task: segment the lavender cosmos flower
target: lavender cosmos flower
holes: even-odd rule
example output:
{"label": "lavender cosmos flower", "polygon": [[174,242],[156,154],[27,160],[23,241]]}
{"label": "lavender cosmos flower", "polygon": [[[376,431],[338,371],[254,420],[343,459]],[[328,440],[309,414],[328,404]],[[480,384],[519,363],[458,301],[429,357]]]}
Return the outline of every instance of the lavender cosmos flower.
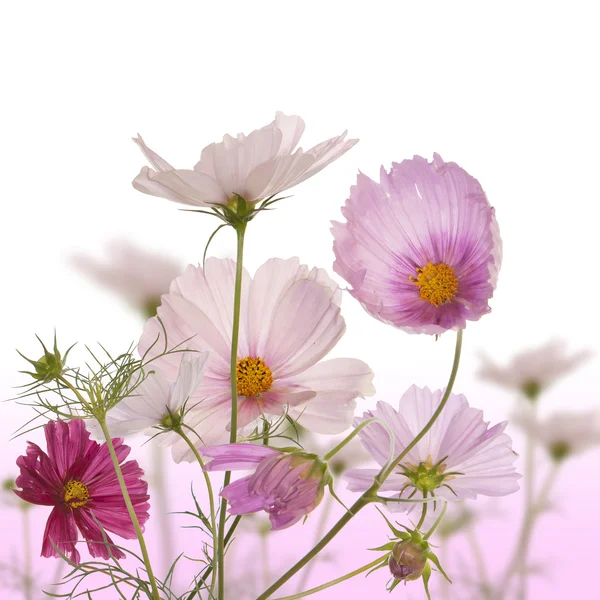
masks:
{"label": "lavender cosmos flower", "polygon": [[447,330],[465,328],[467,320],[477,320],[490,310],[488,302],[494,292],[501,260],[501,243],[494,213],[479,182],[454,163],[446,163],[435,153],[433,163],[419,157],[393,164],[389,174],[382,167],[380,184],[361,173],[342,211],[347,223],[333,222],[334,250],[336,257],[333,269],[351,284],[350,292],[372,316],[411,333],[440,334]]}
{"label": "lavender cosmos flower", "polygon": [[[511,447],[511,439],[504,432],[507,422],[488,428],[482,417],[482,411],[469,407],[465,396],[451,394],[444,410],[427,434],[417,444],[385,482],[382,491],[393,492],[399,498],[437,496],[452,500],[474,498],[479,494],[490,496],[503,496],[518,491],[518,475],[513,464],[518,457]],[[385,402],[378,402],[376,411],[366,413],[355,421],[355,426],[369,418],[376,417],[387,423],[395,435],[395,448],[405,448],[425,426],[439,405],[443,394],[443,390],[432,392],[427,388],[412,386],[401,398],[398,411]],[[381,466],[388,460],[389,442],[384,426],[375,423],[361,430],[358,435],[367,450]],[[372,484],[378,469],[352,469],[344,474],[352,491],[364,491]],[[402,511],[414,505],[391,503],[387,507],[393,511]]]}
{"label": "lavender cosmos flower", "polygon": [[192,170],[176,169],[147,147],[141,137],[133,138],[153,168],[143,167],[139,175],[133,180],[133,186],[141,192],[180,203],[194,206],[225,205],[237,194],[250,204],[269,198],[295,186],[314,175],[341,156],[357,143],[357,139],[345,140],[347,132],[318,144],[305,152],[297,146],[304,130],[304,122],[299,116],[288,116],[277,111],[275,120],[268,125],[245,136],[242,132],[235,138],[226,134],[222,142],[211,144],[202,150],[201,159]]}
{"label": "lavender cosmos flower", "polygon": [[503,367],[496,364],[485,356],[482,357],[483,363],[478,374],[482,378],[509,389],[520,391],[531,400],[536,400],[540,393],[561,377],[577,368],[590,357],[591,353],[584,350],[571,354],[567,353],[566,344],[560,341],[551,341],[538,348],[528,349],[515,355],[508,365]]}
{"label": "lavender cosmos flower", "polygon": [[265,446],[241,443],[202,448],[203,455],[213,458],[204,468],[209,471],[247,470],[255,467],[255,472],[225,487],[220,495],[228,500],[230,514],[247,514],[263,511],[268,512],[272,530],[283,529],[291,526],[315,509],[324,497],[324,487],[331,481],[326,465],[315,455],[302,452],[284,453]]}
{"label": "lavender cosmos flower", "polygon": [[[43,427],[47,443],[47,454],[36,444],[28,442],[27,454],[16,459],[21,474],[17,477],[15,493],[22,499],[30,503],[54,507],[48,519],[44,533],[41,555],[45,557],[59,556],[52,543],[73,562],[78,563],[81,555],[75,546],[78,536],[78,529],[86,540],[90,554],[95,557],[109,558],[111,553],[115,558],[124,558],[125,554],[119,549],[111,547],[109,552],[98,523],[106,530],[129,539],[135,538],[136,534],[125,504],[106,443],[100,444],[89,439],[90,435],[82,419],[75,419],[68,422],[50,422]],[[123,474],[136,514],[141,525],[147,521],[149,508],[146,482],[141,479],[143,472],[136,461],[129,461],[121,465]],[[123,463],[131,449],[115,438],[113,442],[119,462]],[[112,540],[107,536],[108,543],[113,544]]]}
{"label": "lavender cosmos flower", "polygon": [[[345,323],[340,313],[341,291],[323,270],[309,268],[295,259],[271,259],[259,268],[252,279],[245,270],[243,275],[237,369],[238,425],[243,427],[254,422],[262,415],[279,417],[286,411],[303,426],[318,433],[333,434],[343,432],[352,422],[356,397],[373,395],[372,371],[364,362],[346,357],[319,362],[334,347],[345,331]],[[158,314],[166,330],[170,345],[198,351],[211,350],[211,355],[207,363],[203,382],[189,402],[191,409],[186,417],[188,426],[193,427],[205,446],[223,443],[229,436],[227,432],[231,411],[230,356],[235,274],[236,266],[232,260],[210,258],[206,262],[204,270],[190,265],[184,274],[173,282],[170,293],[164,296]],[[152,356],[162,344],[156,342],[164,332],[157,317],[147,322],[139,344],[140,351]],[[181,353],[172,353],[157,359],[154,363],[171,382],[178,376]],[[173,452],[180,451],[179,458],[194,459],[186,443],[177,442]]]}

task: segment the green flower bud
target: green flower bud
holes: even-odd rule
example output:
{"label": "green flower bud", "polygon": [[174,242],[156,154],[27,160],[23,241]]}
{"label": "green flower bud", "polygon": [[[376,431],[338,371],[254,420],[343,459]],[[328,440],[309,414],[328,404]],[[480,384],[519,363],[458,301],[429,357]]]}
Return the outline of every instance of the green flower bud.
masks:
{"label": "green flower bud", "polygon": [[68,349],[63,358],[57,347],[56,336],[55,335],[53,351],[49,351],[39,337],[38,338],[43,348],[44,354],[37,360],[33,360],[28,358],[19,352],[18,353],[33,366],[34,371],[22,371],[30,376],[37,381],[46,383],[59,378],[64,372],[66,359],[69,352],[72,347]]}

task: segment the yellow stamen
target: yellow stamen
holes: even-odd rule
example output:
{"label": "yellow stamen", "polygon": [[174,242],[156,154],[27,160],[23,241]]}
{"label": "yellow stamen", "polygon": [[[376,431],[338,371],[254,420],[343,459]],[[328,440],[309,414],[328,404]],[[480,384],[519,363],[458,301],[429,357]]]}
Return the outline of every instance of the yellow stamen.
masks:
{"label": "yellow stamen", "polygon": [[238,395],[248,397],[255,397],[269,390],[273,383],[272,373],[270,369],[261,358],[255,357],[247,357],[237,362],[236,375]]}
{"label": "yellow stamen", "polygon": [[420,298],[429,302],[437,307],[448,302],[454,298],[458,290],[458,278],[455,276],[453,268],[444,263],[436,264],[429,263],[425,266],[416,269],[417,277],[410,276],[409,279],[419,287],[420,294]]}
{"label": "yellow stamen", "polygon": [[64,500],[73,508],[78,508],[83,506],[89,501],[89,492],[86,485],[76,480],[70,480],[64,487]]}

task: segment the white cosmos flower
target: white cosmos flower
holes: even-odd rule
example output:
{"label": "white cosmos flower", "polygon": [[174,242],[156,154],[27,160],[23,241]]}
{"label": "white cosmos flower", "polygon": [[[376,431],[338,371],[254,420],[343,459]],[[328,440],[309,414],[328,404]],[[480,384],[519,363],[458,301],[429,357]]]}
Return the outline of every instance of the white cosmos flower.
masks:
{"label": "white cosmos flower", "polygon": [[299,116],[289,116],[278,111],[273,122],[247,135],[240,133],[235,137],[225,135],[222,142],[210,144],[202,151],[200,161],[191,169],[176,169],[149,148],[139,136],[134,140],[154,168],[144,167],[132,183],[135,188],[144,193],[187,205],[202,206],[226,204],[237,194],[251,204],[271,197],[293,187],[314,175],[341,156],[357,143],[356,139],[345,140],[347,132],[318,144],[306,151],[296,148],[304,130],[304,122]]}
{"label": "white cosmos flower", "polygon": [[545,447],[553,459],[559,461],[569,456],[581,453],[595,446],[600,445],[600,413],[591,411],[579,413],[563,411],[555,413],[548,417],[541,419],[537,418],[532,410],[522,409],[511,417],[511,422],[522,428],[525,432]]}
{"label": "white cosmos flower", "polygon": [[482,359],[483,363],[478,373],[480,377],[506,388],[521,391],[529,397],[533,399],[558,379],[575,369],[591,356],[589,351],[582,351],[568,355],[565,343],[560,341],[551,341],[540,347],[526,350],[515,355],[507,366],[499,366],[484,355]]}
{"label": "white cosmos flower", "polygon": [[168,257],[139,248],[123,240],[115,240],[108,245],[105,260],[100,260],[81,254],[77,254],[71,257],[72,264],[95,281],[120,295],[138,310],[148,317],[155,314],[161,295],[168,292],[171,281],[177,277],[183,270],[182,266],[176,261]]}
{"label": "white cosmos flower", "polygon": [[[205,367],[210,352],[185,352],[181,360],[178,374],[174,383],[169,382],[157,366],[153,364],[147,376],[131,395],[117,404],[107,415],[107,424],[112,437],[122,437],[141,432],[151,435],[158,433],[153,427],[167,424],[182,417],[185,424],[185,417],[182,412],[188,400],[196,391],[202,382]],[[175,433],[161,436],[161,445],[170,445],[179,438]]]}
{"label": "white cosmos flower", "polygon": [[[514,463],[518,455],[512,450],[510,437],[504,433],[506,422],[488,428],[488,423],[484,421],[482,411],[471,407],[464,396],[451,394],[443,411],[427,434],[421,439],[384,483],[381,492],[393,492],[392,498],[417,498],[433,495],[451,500],[474,498],[479,494],[487,496],[504,496],[517,491],[520,475],[516,473]],[[368,418],[376,417],[388,424],[395,435],[395,447],[398,452],[407,447],[428,422],[439,405],[444,390],[431,391],[427,388],[419,388],[413,385],[401,398],[398,411],[386,402],[378,402],[376,410],[368,412],[355,420],[355,427]],[[388,432],[381,424],[375,423],[367,426],[358,434],[365,448],[381,467],[388,459],[390,442]],[[352,491],[364,491],[371,486],[379,469],[352,469],[343,474]],[[390,503],[386,507],[392,511],[405,511],[416,510],[414,504]]]}

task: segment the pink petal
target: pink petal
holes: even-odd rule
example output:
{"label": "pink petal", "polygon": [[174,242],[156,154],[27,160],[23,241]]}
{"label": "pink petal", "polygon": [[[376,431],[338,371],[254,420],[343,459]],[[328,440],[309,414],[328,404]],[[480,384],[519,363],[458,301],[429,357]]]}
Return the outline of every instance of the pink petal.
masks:
{"label": "pink petal", "polygon": [[345,323],[340,314],[340,309],[333,301],[326,288],[315,282],[304,279],[295,282],[283,296],[275,309],[271,329],[271,335],[266,344],[264,361],[271,367],[275,378],[286,378],[301,372],[316,363],[332,349],[345,331]]}
{"label": "pink petal", "polygon": [[331,391],[319,392],[306,404],[290,411],[290,415],[297,420],[299,424],[313,432],[330,435],[343,432],[351,426],[356,406],[357,392]]}
{"label": "pink petal", "polygon": [[108,560],[112,556],[118,559],[126,556],[124,552],[114,546],[114,543],[105,531],[106,543],[104,540],[101,529],[96,521],[92,518],[91,511],[84,509],[77,509],[72,512],[77,525],[87,543],[88,549],[92,557],[100,557]]}
{"label": "pink petal", "polygon": [[244,443],[228,444],[216,446],[203,447],[202,454],[213,459],[205,467],[205,471],[230,470],[242,470],[249,469],[259,464],[266,457],[280,453],[268,446]]}
{"label": "pink petal", "polygon": [[77,564],[80,562],[80,555],[75,546],[78,539],[78,533],[71,509],[62,504],[55,507],[49,515],[43,537],[41,556],[48,557],[59,557],[58,553],[54,548],[52,543],[73,562]]}

